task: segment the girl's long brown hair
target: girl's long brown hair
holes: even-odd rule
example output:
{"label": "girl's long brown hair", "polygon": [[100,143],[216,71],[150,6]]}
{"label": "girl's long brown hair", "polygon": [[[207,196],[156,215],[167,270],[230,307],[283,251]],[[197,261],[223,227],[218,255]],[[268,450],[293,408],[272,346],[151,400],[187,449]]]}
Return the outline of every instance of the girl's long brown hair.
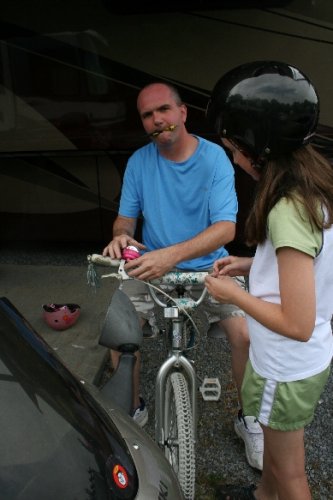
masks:
{"label": "girl's long brown hair", "polygon": [[[267,220],[269,212],[283,196],[293,201],[299,200],[303,204],[313,225],[320,229],[327,228],[333,224],[333,166],[309,144],[295,151],[289,155],[278,159],[269,161],[262,169],[261,177],[258,183],[255,200],[247,220],[245,231],[247,242],[250,246],[262,243],[267,239]],[[324,222],[318,206],[325,206],[328,214]]]}

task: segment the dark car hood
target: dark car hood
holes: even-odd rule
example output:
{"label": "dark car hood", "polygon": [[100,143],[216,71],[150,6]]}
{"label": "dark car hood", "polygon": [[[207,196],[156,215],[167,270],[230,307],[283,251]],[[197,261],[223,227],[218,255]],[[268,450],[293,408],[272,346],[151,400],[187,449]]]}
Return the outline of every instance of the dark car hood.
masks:
{"label": "dark car hood", "polygon": [[[24,499],[73,500],[120,498],[135,498],[138,486],[138,480],[135,466],[126,444],[111,419],[107,419],[88,391],[62,364],[45,341],[40,337],[7,299],[1,298],[0,303],[0,394],[1,400],[0,423],[1,427],[0,486],[2,500]],[[125,470],[125,486],[119,487],[119,481],[113,470],[118,464],[120,472]]]}

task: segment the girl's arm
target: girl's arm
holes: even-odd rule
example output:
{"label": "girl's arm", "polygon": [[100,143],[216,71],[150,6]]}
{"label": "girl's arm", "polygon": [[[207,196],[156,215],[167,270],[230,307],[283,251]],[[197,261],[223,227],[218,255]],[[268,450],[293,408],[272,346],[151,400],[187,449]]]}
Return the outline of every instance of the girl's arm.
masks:
{"label": "girl's arm", "polygon": [[282,335],[300,341],[307,341],[311,337],[315,324],[316,310],[314,266],[312,257],[304,253],[289,247],[284,247],[277,250],[277,256],[280,288],[281,304],[276,304],[262,300],[251,295],[242,289],[227,276],[222,276],[215,278],[211,276],[206,278],[206,285],[210,294],[218,300],[224,303],[233,303],[242,309],[256,320],[269,329]]}

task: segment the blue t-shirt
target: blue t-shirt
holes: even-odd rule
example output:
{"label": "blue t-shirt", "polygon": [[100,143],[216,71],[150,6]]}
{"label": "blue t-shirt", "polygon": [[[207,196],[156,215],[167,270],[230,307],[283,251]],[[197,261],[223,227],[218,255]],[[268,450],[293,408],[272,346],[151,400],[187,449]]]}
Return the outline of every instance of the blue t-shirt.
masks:
{"label": "blue t-shirt", "polygon": [[[236,216],[238,208],[234,182],[234,169],[222,147],[197,136],[198,142],[197,148],[191,157],[185,161],[179,163],[168,160],[160,155],[155,144],[151,143],[137,150],[129,159],[124,177],[119,212],[121,216],[136,218],[143,215],[143,242],[149,250],[162,248],[191,239],[214,223],[221,221],[229,221],[236,222]],[[229,254],[223,246],[207,255],[178,264],[177,268],[195,270],[206,269],[210,268],[215,260]]]}

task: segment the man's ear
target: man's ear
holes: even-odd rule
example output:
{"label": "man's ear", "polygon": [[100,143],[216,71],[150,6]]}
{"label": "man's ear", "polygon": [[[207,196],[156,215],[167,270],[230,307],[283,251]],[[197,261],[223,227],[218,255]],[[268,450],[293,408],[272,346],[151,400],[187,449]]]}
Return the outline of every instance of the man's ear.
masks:
{"label": "man's ear", "polygon": [[181,104],[181,110],[183,119],[183,123],[185,123],[187,118],[187,106],[185,104]]}

